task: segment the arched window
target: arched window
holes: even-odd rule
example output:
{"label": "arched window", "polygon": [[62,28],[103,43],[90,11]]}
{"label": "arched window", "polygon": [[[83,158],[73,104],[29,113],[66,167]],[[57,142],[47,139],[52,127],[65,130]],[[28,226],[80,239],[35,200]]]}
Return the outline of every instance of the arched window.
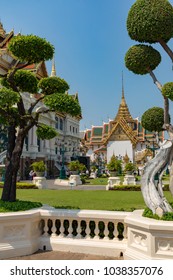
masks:
{"label": "arched window", "polygon": [[56,120],[55,127],[57,129],[59,129],[59,119],[56,115],[55,117],[55,122]]}
{"label": "arched window", "polygon": [[60,119],[60,130],[63,130],[63,121],[64,120]]}

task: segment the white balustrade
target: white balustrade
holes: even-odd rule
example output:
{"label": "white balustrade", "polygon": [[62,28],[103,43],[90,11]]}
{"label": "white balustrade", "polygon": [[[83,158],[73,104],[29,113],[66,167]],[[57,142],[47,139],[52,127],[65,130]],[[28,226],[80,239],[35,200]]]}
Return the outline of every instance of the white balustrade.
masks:
{"label": "white balustrade", "polygon": [[103,255],[101,256],[117,257],[123,254],[125,259],[173,259],[173,222],[150,219],[142,217],[142,210],[137,210],[133,212],[100,211],[88,210],[78,210],[56,209],[46,206],[42,208],[28,211],[14,213],[4,213],[0,214],[0,259],[4,259],[12,257],[26,255],[34,253],[39,249],[81,253]]}

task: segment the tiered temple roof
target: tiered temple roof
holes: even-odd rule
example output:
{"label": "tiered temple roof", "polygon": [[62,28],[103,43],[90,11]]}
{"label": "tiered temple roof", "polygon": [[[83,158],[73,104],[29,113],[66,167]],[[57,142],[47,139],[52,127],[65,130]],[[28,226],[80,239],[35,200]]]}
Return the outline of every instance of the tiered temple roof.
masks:
{"label": "tiered temple roof", "polygon": [[[134,147],[135,147],[138,142],[145,142],[146,138],[149,139],[153,139],[153,133],[146,130],[142,127],[141,122],[137,119],[133,119],[131,115],[127,104],[125,98],[124,91],[123,78],[122,80],[122,93],[121,100],[118,111],[114,119],[109,121],[108,123],[105,123],[101,126],[93,126],[85,131],[85,143],[86,147],[91,148],[96,152],[103,150],[106,151],[107,142],[112,141],[130,140]],[[164,136],[162,132],[159,135],[161,140],[163,140]],[[96,144],[98,148],[95,150],[93,149]]]}

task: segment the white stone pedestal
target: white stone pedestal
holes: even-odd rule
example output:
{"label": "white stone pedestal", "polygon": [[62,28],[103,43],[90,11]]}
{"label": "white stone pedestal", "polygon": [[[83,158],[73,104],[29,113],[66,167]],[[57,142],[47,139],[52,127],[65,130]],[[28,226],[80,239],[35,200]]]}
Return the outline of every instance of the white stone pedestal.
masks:
{"label": "white stone pedestal", "polygon": [[69,185],[71,185],[75,186],[83,184],[82,183],[82,182],[79,175],[70,175],[69,180]]}
{"label": "white stone pedestal", "polygon": [[125,175],[123,183],[123,185],[136,185],[136,183],[135,176],[133,175]]}
{"label": "white stone pedestal", "polygon": [[34,177],[33,179],[33,183],[40,189],[47,189],[47,182],[45,177]]}
{"label": "white stone pedestal", "polygon": [[120,185],[120,177],[116,176],[118,177],[109,177],[108,180],[108,184],[106,186],[106,190],[108,190],[112,188],[113,188],[114,185],[117,185],[115,186]]}

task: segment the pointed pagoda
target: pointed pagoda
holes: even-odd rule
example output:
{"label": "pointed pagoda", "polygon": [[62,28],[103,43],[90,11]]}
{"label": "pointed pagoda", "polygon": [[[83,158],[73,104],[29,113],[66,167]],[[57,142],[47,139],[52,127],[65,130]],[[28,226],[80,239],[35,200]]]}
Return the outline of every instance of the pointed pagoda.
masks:
{"label": "pointed pagoda", "polygon": [[128,122],[134,122],[134,121],[129,111],[129,109],[125,99],[124,90],[124,85],[123,72],[122,74],[122,95],[121,100],[118,111],[114,119],[113,123],[117,122],[119,119],[123,118]]}

